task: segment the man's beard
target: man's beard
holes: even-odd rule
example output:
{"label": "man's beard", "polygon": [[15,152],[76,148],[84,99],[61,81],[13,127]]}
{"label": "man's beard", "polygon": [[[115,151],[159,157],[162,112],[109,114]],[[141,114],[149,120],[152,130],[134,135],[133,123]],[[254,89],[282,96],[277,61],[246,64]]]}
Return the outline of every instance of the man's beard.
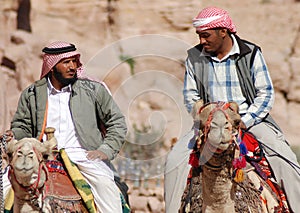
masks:
{"label": "man's beard", "polygon": [[52,72],[54,77],[64,86],[66,86],[70,84],[73,84],[77,79],[77,71],[75,74],[73,78],[64,78],[60,72],[59,73],[55,67],[53,68],[53,72]]}

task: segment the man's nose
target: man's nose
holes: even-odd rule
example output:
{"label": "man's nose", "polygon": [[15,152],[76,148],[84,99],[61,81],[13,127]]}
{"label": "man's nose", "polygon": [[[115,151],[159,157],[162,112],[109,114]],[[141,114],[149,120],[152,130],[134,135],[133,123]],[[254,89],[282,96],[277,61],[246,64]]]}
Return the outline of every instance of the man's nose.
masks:
{"label": "man's nose", "polygon": [[202,44],[206,43],[206,39],[204,38],[199,37],[200,43],[201,44]]}
{"label": "man's nose", "polygon": [[77,67],[77,63],[73,61],[70,61],[69,64],[69,68],[71,69],[75,69]]}

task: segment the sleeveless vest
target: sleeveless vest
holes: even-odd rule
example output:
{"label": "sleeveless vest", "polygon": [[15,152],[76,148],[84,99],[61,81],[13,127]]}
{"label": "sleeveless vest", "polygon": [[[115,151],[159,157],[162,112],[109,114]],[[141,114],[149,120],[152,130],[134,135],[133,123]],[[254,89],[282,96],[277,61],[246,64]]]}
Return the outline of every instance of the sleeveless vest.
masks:
{"label": "sleeveless vest", "polygon": [[[237,41],[240,50],[240,54],[235,58],[235,62],[236,66],[241,89],[243,94],[249,106],[254,102],[256,95],[253,77],[251,72],[251,68],[257,51],[262,49],[260,47],[248,41],[240,39],[237,35],[234,35]],[[200,96],[203,100],[204,104],[209,102],[207,93],[208,89],[208,77],[210,58],[201,54],[203,46],[200,44],[188,50],[188,57],[193,67],[194,71],[194,76],[196,80],[197,87]],[[280,131],[280,128],[268,113],[262,121],[268,122],[272,124]]]}

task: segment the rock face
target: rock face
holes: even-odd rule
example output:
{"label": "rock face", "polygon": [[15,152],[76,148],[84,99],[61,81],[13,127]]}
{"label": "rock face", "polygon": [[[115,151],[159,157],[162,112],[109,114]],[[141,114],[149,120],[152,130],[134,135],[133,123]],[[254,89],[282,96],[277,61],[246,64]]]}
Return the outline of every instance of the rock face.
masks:
{"label": "rock face", "polygon": [[155,0],[148,2],[141,0],[109,0],[105,1],[91,0],[82,0],[74,1],[62,0],[58,3],[54,0],[43,1],[37,0],[2,0],[0,7],[0,23],[2,27],[0,31],[0,57],[1,61],[0,74],[0,131],[2,132],[9,128],[10,121],[15,111],[20,93],[31,83],[39,78],[41,67],[41,48],[54,40],[62,40],[74,43],[82,54],[81,59],[85,66],[86,73],[93,78],[105,81],[123,112],[126,116],[129,129],[128,141],[134,144],[140,137],[146,146],[159,140],[163,142],[156,154],[163,159],[168,151],[173,139],[181,137],[191,126],[191,120],[183,105],[182,90],[184,70],[184,63],[187,49],[199,42],[191,23],[191,19],[204,7],[213,5],[227,9],[237,27],[239,36],[260,45],[268,65],[276,92],[276,99],[274,107],[271,113],[283,130],[288,141],[293,145],[297,145],[297,140],[300,136],[299,128],[300,88],[300,24],[300,1],[265,0],[239,1],[241,0],[223,1],[211,0],[195,1],[167,0],[163,1]]}
{"label": "rock face", "polygon": [[[41,66],[40,52],[43,46],[54,40],[63,40],[75,43],[82,54],[82,60],[85,64],[87,73],[106,82],[114,94],[130,93],[137,95],[136,91],[123,91],[130,88],[124,82],[141,85],[134,78],[138,73],[159,71],[167,75],[158,77],[164,77],[168,83],[168,76],[175,79],[168,84],[174,85],[179,93],[176,97],[164,88],[158,88],[160,94],[164,93],[168,101],[155,100],[155,95],[149,94],[151,83],[138,95],[143,102],[143,109],[137,107],[141,105],[137,99],[131,107],[138,110],[128,116],[129,121],[140,124],[149,122],[149,113],[167,109],[166,103],[177,107],[177,113],[182,113],[178,118],[187,115],[182,108],[181,90],[184,70],[183,62],[186,56],[186,50],[198,42],[197,37],[191,25],[191,19],[197,14],[200,9],[210,5],[215,5],[228,10],[237,27],[239,36],[254,42],[261,46],[271,74],[276,91],[276,101],[272,114],[283,129],[290,143],[295,144],[298,138],[297,107],[300,101],[299,75],[300,55],[299,49],[300,43],[299,9],[300,5],[297,1],[258,0],[241,2],[237,0],[228,2],[208,1],[160,1],[155,0],[148,3],[138,0],[125,1],[119,0],[98,1],[94,0],[71,2],[63,0],[58,4],[53,1],[24,0],[20,1],[4,0],[0,7],[1,12],[0,21],[5,30],[0,31],[1,81],[0,97],[1,101],[1,112],[0,131],[9,128],[9,122],[15,110],[20,92],[33,81],[38,79]],[[184,134],[185,128],[179,128],[180,135],[170,132],[166,125],[166,139]],[[132,57],[134,63],[122,63],[122,57]],[[145,111],[145,107],[150,109],[141,120],[140,112]],[[159,110],[151,108],[153,103],[159,106]],[[169,125],[170,115],[163,117]],[[180,123],[177,118],[174,123],[174,127]],[[150,38],[149,34],[156,34],[156,38]],[[129,106],[123,105],[122,109],[127,110]],[[31,2],[31,11],[29,7]],[[144,97],[147,92],[148,96]]]}

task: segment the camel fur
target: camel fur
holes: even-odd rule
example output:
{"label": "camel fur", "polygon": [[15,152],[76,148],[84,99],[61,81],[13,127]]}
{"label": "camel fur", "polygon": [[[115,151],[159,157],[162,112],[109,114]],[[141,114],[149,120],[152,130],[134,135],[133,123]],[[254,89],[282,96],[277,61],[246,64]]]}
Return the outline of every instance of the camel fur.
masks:
{"label": "camel fur", "polygon": [[69,212],[69,208],[77,212],[87,212],[86,208],[80,199],[81,199],[72,184],[64,186],[71,188],[70,200],[65,200],[47,193],[53,191],[52,187],[55,187],[54,181],[63,180],[67,179],[71,184],[71,180],[63,174],[56,172],[49,174],[50,173],[46,163],[55,161],[52,151],[57,144],[55,137],[43,142],[43,143],[34,138],[25,138],[18,141],[16,140],[9,142],[7,146],[7,154],[9,159],[10,169],[9,179],[14,193],[14,200],[13,211],[14,213],[41,212],[50,213],[54,212],[58,213],[65,212]]}
{"label": "camel fur", "polygon": [[[243,171],[244,177],[238,181],[234,178],[233,160],[239,152],[236,137],[239,132],[239,128],[241,120],[238,110],[238,106],[235,102],[227,103],[210,103],[204,106],[201,100],[194,105],[192,112],[195,124],[195,128],[199,130],[194,150],[196,150],[199,158],[199,167],[193,167],[184,193],[182,197],[182,204],[179,212],[227,213],[240,212],[258,213],[277,212],[278,202],[276,198],[263,182],[263,180],[254,172],[252,167],[247,164]],[[264,186],[261,191],[262,185]]]}

